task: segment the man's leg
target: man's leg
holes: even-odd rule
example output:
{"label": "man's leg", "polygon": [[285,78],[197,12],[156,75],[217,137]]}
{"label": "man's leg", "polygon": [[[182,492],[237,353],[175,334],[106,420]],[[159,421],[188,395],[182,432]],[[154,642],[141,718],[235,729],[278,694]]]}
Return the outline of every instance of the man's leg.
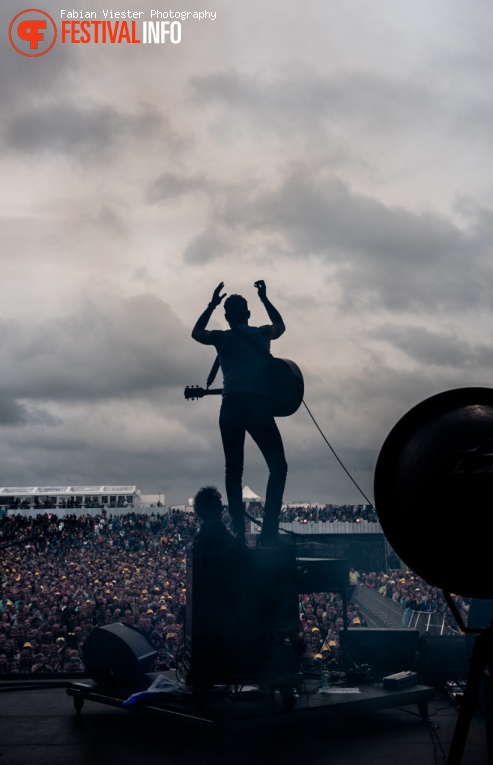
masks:
{"label": "man's leg", "polygon": [[243,408],[240,401],[236,400],[236,397],[228,397],[223,399],[220,414],[219,423],[225,458],[225,483],[228,502],[228,509],[231,516],[237,541],[242,545],[245,541],[245,531],[244,510],[242,496],[242,479],[244,459],[245,426],[243,420]]}
{"label": "man's leg", "polygon": [[260,449],[269,469],[269,476],[267,485],[264,509],[265,513],[261,536],[262,541],[268,543],[277,541],[279,519],[288,468],[285,457],[282,439],[274,417],[270,414],[268,402],[262,401],[251,414],[247,423],[247,430]]}

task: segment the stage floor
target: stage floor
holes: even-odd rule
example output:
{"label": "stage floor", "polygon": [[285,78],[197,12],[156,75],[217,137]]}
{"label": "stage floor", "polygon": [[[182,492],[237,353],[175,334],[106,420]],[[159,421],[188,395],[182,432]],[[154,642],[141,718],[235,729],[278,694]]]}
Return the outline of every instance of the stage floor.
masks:
{"label": "stage floor", "polygon": [[[386,690],[379,684],[348,687],[342,683],[333,684],[326,692],[320,692],[318,679],[305,679],[292,702],[287,705],[279,692],[268,693],[259,686],[215,686],[201,704],[191,697],[179,701],[154,699],[124,711],[157,715],[165,720],[203,729],[209,727],[234,730],[250,730],[255,726],[295,723],[306,721],[324,721],[352,714],[404,706],[416,705],[415,713],[427,718],[427,704],[435,699],[435,690],[429,686],[416,685],[398,690]],[[67,689],[67,694],[73,698],[76,713],[83,713],[88,701],[123,708],[121,695],[102,690],[91,679],[82,682],[72,683]]]}
{"label": "stage floor", "polygon": [[[435,765],[446,761],[457,718],[457,707],[439,692],[420,686],[389,692],[377,687],[361,686],[362,694],[346,693],[333,694],[301,693],[293,710],[285,709],[277,693],[274,707],[255,695],[235,701],[214,694],[199,713],[186,702],[167,705],[164,713],[158,709],[148,714],[86,699],[81,714],[75,714],[74,701],[63,687],[28,687],[21,689],[12,684],[0,693],[0,752],[2,765],[145,765],[237,765],[358,765],[369,760],[376,765]],[[484,719],[479,711],[473,717],[461,765],[487,765]],[[423,722],[418,710],[417,702],[428,704],[429,722]],[[70,694],[79,686],[73,685]]]}

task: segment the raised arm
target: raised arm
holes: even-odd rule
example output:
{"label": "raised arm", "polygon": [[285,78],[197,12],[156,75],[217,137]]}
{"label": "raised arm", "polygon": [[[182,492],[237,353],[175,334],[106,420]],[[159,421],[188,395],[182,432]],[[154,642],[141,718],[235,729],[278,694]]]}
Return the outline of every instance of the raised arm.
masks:
{"label": "raised arm", "polygon": [[222,337],[222,331],[218,330],[207,331],[206,327],[210,319],[215,308],[221,304],[222,300],[226,297],[226,293],[220,294],[224,286],[222,281],[214,291],[211,301],[206,308],[197,321],[192,331],[192,338],[198,342],[205,344],[216,345],[220,344]]}
{"label": "raised arm", "polygon": [[281,336],[285,330],[285,325],[279,312],[273,305],[267,297],[266,292],[266,283],[262,280],[257,280],[254,284],[258,291],[258,295],[266,310],[269,318],[272,324],[272,339],[275,339]]}

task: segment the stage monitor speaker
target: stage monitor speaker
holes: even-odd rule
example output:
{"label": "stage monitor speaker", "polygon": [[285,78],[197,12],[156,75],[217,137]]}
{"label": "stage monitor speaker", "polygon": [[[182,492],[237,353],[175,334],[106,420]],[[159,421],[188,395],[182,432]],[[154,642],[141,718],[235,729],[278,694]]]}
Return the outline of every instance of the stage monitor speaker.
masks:
{"label": "stage monitor speaker", "polygon": [[337,590],[341,591],[349,587],[349,566],[348,561],[344,559],[299,557],[297,560],[297,584],[299,593],[328,592],[332,590]]}
{"label": "stage monitor speaker", "polygon": [[372,677],[381,677],[403,671],[409,671],[414,670],[418,658],[419,646],[419,631],[405,628],[369,628],[359,627],[341,631],[340,635],[341,647],[349,661],[359,666],[366,664],[372,669]]}
{"label": "stage monitor speaker", "polygon": [[157,653],[148,641],[139,631],[121,623],[116,623],[100,627],[96,627],[84,644],[82,650],[86,670],[89,676],[100,685],[107,688],[113,688],[127,691],[145,689],[149,684],[145,675],[151,668]]}
{"label": "stage monitor speaker", "polygon": [[245,681],[232,679],[279,673],[276,656],[280,653],[284,655],[284,643],[277,635],[297,635],[299,630],[299,604],[296,583],[296,557],[293,549],[244,549],[238,550],[192,550],[187,555],[186,643],[186,663],[190,670],[187,676],[195,684],[227,684]]}
{"label": "stage monitor speaker", "polygon": [[467,679],[469,668],[466,635],[434,636],[423,635],[420,641],[420,654],[419,671],[425,683],[438,687],[444,685],[447,680]]}

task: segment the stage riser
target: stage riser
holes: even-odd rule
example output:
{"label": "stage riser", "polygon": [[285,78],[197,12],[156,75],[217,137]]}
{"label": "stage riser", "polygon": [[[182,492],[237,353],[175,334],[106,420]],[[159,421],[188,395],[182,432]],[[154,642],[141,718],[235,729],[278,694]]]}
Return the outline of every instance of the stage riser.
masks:
{"label": "stage riser", "polygon": [[419,631],[410,629],[368,628],[350,628],[345,632],[340,632],[341,646],[346,659],[359,666],[366,664],[371,667],[373,676],[380,677],[403,671],[415,670],[419,652]]}

